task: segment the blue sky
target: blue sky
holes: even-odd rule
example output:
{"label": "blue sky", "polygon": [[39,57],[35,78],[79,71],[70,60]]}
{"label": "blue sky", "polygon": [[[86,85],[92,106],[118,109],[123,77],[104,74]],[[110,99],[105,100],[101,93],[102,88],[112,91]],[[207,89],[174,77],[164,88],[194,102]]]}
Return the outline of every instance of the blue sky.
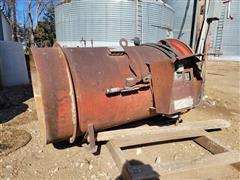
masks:
{"label": "blue sky", "polygon": [[27,0],[16,0],[17,15],[17,19],[19,23],[23,23],[24,19],[24,15],[26,19],[27,17]]}
{"label": "blue sky", "polygon": [[[16,0],[17,15],[17,19],[18,23],[23,24],[24,22],[24,17],[26,22],[27,19],[26,19],[28,15],[27,16],[27,12],[28,0]],[[54,4],[56,4],[61,1],[59,0],[54,0]],[[34,20],[35,15],[33,10],[32,16]]]}

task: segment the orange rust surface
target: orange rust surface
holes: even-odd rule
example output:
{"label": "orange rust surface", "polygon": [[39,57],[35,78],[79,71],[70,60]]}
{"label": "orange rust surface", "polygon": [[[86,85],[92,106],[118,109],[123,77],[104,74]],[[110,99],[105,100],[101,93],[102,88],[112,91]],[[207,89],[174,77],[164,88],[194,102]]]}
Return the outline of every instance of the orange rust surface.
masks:
{"label": "orange rust surface", "polygon": [[[170,58],[158,49],[146,46],[124,47],[125,54],[112,56],[107,48],[61,48],[56,46],[52,48],[44,48],[32,49],[32,59],[34,60],[39,78],[38,86],[33,89],[39,88],[42,101],[43,111],[45,119],[40,119],[46,123],[47,143],[70,138],[74,130],[73,122],[74,112],[72,111],[75,107],[77,115],[77,135],[85,133],[89,124],[93,124],[96,131],[101,130],[134,121],[160,114],[172,114],[181,113],[187,109],[174,109],[173,104],[175,100],[191,96],[193,100],[193,106],[198,104],[201,93],[202,79],[198,77],[200,71],[196,67],[195,57],[187,59],[183,61],[172,61],[174,57]],[[179,57],[185,57],[193,54],[192,50],[186,45],[180,41],[172,39],[166,40],[175,51]],[[126,78],[135,78],[136,85],[146,84],[142,88],[135,90],[107,95],[106,90],[110,88],[127,88]],[[184,65],[183,80],[175,82],[175,72],[179,64]],[[149,86],[140,79],[147,73],[151,73],[152,80]],[[189,72],[192,80],[184,81],[184,72]],[[71,82],[75,92],[70,91]],[[68,73],[70,71],[70,78]]]}

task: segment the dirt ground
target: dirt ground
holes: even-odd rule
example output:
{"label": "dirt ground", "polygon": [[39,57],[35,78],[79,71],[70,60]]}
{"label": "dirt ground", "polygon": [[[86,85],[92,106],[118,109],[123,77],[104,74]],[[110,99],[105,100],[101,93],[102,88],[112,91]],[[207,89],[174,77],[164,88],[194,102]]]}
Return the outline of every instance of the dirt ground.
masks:
{"label": "dirt ground", "polygon": [[[118,170],[107,149],[103,144],[101,147],[101,153],[96,156],[92,155],[85,144],[81,148],[78,143],[71,145],[64,143],[58,146],[48,145],[46,146],[40,143],[40,136],[36,110],[32,93],[31,87],[20,87],[12,89],[4,90],[8,103],[0,107],[0,179],[4,179],[8,180],[13,179],[116,179],[122,174]],[[231,123],[231,127],[221,131],[211,132],[212,136],[229,148],[240,151],[240,62],[226,62],[208,61],[207,66],[206,81],[204,102],[198,107],[185,114],[182,118],[184,122],[204,120],[221,118],[227,120]],[[131,160],[135,159],[145,164],[151,165],[155,163],[178,160],[198,158],[203,156],[207,156],[209,153],[192,142],[188,141],[165,144],[155,145],[130,149],[124,151],[127,159]],[[240,179],[240,175],[237,171],[233,171],[233,175],[224,178],[226,179]],[[11,138],[11,143],[7,145],[3,143]]]}

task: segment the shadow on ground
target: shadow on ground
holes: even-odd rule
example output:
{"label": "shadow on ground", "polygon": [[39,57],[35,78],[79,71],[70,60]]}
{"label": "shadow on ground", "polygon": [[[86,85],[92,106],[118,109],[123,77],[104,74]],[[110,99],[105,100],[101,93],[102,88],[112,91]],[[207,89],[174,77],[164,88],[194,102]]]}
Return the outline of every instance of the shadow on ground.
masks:
{"label": "shadow on ground", "polygon": [[[131,128],[135,128],[137,127],[146,125],[151,126],[170,126],[175,124],[176,123],[176,119],[172,119],[164,116],[159,115],[154,117],[144,119],[137,121],[132,122],[127,124],[122,125],[107,129],[103,130],[104,131],[118,130]],[[81,147],[82,145],[82,144],[86,143],[86,139],[84,139],[84,134],[78,137],[77,137],[74,143],[70,143],[69,140],[67,140],[56,142],[53,143],[54,148],[59,149],[57,150],[62,150],[76,146]],[[106,144],[106,141],[102,141],[104,142],[97,142],[98,147],[98,151],[95,153],[93,154],[99,155],[101,151],[101,147]],[[150,143],[149,145],[155,144],[159,144],[159,142],[155,143]],[[135,148],[135,146],[131,147],[134,148]],[[87,144],[89,145],[88,142]],[[182,122],[181,120],[180,122]],[[136,147],[138,147],[137,145]]]}
{"label": "shadow on ground", "polygon": [[158,172],[154,171],[153,167],[149,164],[145,164],[142,162],[138,160],[132,159],[133,160],[126,161],[123,166],[121,172],[120,176],[116,178],[116,180],[120,180],[135,179],[147,179],[156,180],[160,179],[160,174],[159,176]]}
{"label": "shadow on ground", "polygon": [[33,97],[33,93],[31,85],[26,85],[28,86],[22,86],[7,88],[1,91],[0,92],[0,124],[8,122],[16,116],[24,112],[28,109],[28,105],[24,103],[27,100]]}
{"label": "shadow on ground", "polygon": [[2,133],[3,135],[4,136],[0,136],[0,157],[3,156],[5,156],[9,154],[26,145],[32,138],[30,134],[26,131],[24,130],[20,130],[12,128],[6,128],[2,130],[0,130],[1,135]]}

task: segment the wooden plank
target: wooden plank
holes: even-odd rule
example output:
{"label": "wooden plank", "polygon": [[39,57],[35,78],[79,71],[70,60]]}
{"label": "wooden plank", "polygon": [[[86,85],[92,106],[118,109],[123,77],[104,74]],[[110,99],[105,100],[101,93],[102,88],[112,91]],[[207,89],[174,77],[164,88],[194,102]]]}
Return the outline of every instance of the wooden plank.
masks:
{"label": "wooden plank", "polygon": [[[213,154],[217,154],[225,152],[231,152],[231,150],[226,147],[213,138],[208,135],[205,131],[204,136],[193,139],[195,142]],[[231,165],[236,168],[236,169],[240,171],[240,162],[238,162]]]}
{"label": "wooden plank", "polygon": [[225,147],[211,137],[206,133],[204,133],[204,136],[193,139],[194,143],[195,142],[213,154],[216,154],[231,151]]}
{"label": "wooden plank", "polygon": [[125,159],[121,149],[116,145],[114,141],[109,141],[106,145],[109,151],[119,170],[120,172],[121,170],[121,175],[122,179],[127,179],[132,180],[133,178],[132,179],[133,175],[132,172],[129,171],[131,168],[132,167],[129,162]]}
{"label": "wooden plank", "polygon": [[124,156],[121,149],[119,148],[121,147],[116,146],[114,141],[109,141],[106,145],[109,151],[112,156],[112,157],[116,164],[119,169],[123,169],[122,168],[127,161],[126,160],[124,157]]}
{"label": "wooden plank", "polygon": [[116,145],[123,147],[131,146],[145,144],[155,142],[160,142],[174,140],[184,139],[198,137],[203,135],[205,131],[201,130],[176,130],[173,132],[161,132],[161,131],[154,135],[145,135],[145,133],[143,132],[144,135],[138,136],[136,137],[138,138],[131,138],[127,137],[125,138],[121,138],[115,141]]}
{"label": "wooden plank", "polygon": [[217,167],[220,166],[228,165],[240,162],[240,156],[239,152],[231,151],[233,152],[228,152],[222,153],[207,157],[204,157],[199,159],[184,161],[178,161],[162,164],[158,166],[154,166],[154,169],[157,169],[158,172],[160,172],[160,175],[176,173],[190,171],[203,168]]}
{"label": "wooden plank", "polygon": [[231,179],[239,179],[236,177],[238,173],[232,166],[226,165],[224,166],[214,167],[210,167],[198,169],[187,172],[174,173],[172,174],[161,175],[161,180],[176,180],[174,179],[182,180],[180,179],[186,180],[184,179],[190,180],[195,179],[193,180],[199,179],[197,180],[204,179],[204,180],[211,179],[220,179],[226,177],[224,178]]}
{"label": "wooden plank", "polygon": [[161,127],[157,126],[140,127],[134,128],[122,129],[110,131],[99,132],[97,135],[96,140],[99,141],[105,141],[127,137],[129,137],[129,138],[141,135],[158,135],[160,132],[165,133],[171,132],[173,133],[179,130],[191,130],[202,129],[206,130],[217,129],[221,129],[230,127],[230,123],[225,120],[221,119],[213,119],[215,120],[200,121],[184,123],[182,123],[177,126],[174,125]]}
{"label": "wooden plank", "polygon": [[[121,172],[122,177],[125,179],[131,179],[135,180],[146,179],[155,179],[159,178],[158,171],[161,177],[173,177],[178,174],[176,177],[188,177],[187,174],[188,173],[194,177],[200,177],[195,175],[198,173],[202,177],[206,175],[202,171],[203,169],[207,170],[211,168],[225,167],[228,165],[232,165],[240,168],[240,156],[239,152],[231,151],[225,147],[209,136],[209,134],[204,130],[228,128],[230,124],[224,120],[211,120],[207,121],[181,124],[180,126],[154,127],[135,128],[111,131],[103,132],[99,134],[98,139],[102,140],[106,140],[113,139],[108,142],[107,146],[117,166]],[[215,155],[193,160],[173,162],[161,164],[157,166],[154,166],[154,170],[150,165],[137,165],[133,166],[125,159],[122,151],[120,147],[132,146],[137,145],[148,143],[181,139],[185,139],[190,138],[213,154],[217,154]],[[225,173],[221,173],[225,175]]]}
{"label": "wooden plank", "polygon": [[159,176],[157,172],[153,171],[153,170],[150,165],[146,165],[143,167],[133,166],[125,159],[121,149],[116,145],[114,141],[109,141],[106,145],[111,154],[113,159],[115,162],[118,168],[121,172],[121,177],[124,179],[134,180],[151,179],[158,178]]}

